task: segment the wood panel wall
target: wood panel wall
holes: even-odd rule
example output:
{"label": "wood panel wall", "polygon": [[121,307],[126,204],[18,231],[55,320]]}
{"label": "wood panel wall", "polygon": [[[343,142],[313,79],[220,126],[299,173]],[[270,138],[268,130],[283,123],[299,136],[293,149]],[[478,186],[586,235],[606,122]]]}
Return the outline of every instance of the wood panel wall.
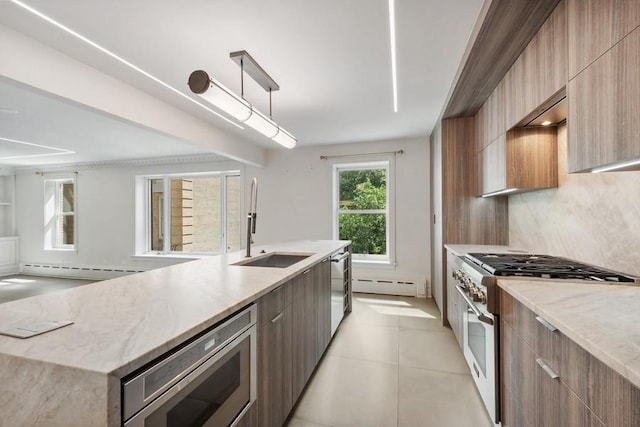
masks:
{"label": "wood panel wall", "polygon": [[443,323],[446,323],[447,313],[446,276],[446,255],[443,244],[508,244],[508,204],[506,198],[484,198],[476,197],[478,186],[477,178],[478,172],[477,157],[475,153],[475,145],[477,139],[475,117],[442,120],[432,135],[432,170],[436,171],[433,178],[432,196],[440,194],[442,207],[438,213],[438,204],[431,203],[436,220],[432,227],[432,289],[438,289],[434,293],[439,293],[436,300],[443,315]]}

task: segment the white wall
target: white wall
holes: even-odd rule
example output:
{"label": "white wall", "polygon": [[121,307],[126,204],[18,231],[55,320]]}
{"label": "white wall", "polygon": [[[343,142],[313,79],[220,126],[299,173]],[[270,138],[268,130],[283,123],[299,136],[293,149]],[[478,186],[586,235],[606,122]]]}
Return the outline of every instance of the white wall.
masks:
{"label": "white wall", "polygon": [[77,266],[114,267],[127,267],[145,269],[154,268],[179,262],[184,260],[152,260],[133,258],[135,251],[134,233],[135,229],[135,176],[146,174],[213,171],[218,170],[241,170],[244,166],[237,162],[196,163],[171,165],[115,167],[95,169],[78,169],[76,194],[77,200],[77,251],[44,250],[43,232],[44,216],[43,200],[44,196],[44,179],[58,176],[54,174],[47,174],[44,178],[33,171],[23,171],[16,175],[16,226],[20,241],[19,259],[22,264],[29,263]]}
{"label": "white wall", "polygon": [[416,294],[425,294],[424,284],[430,275],[429,217],[429,154],[428,139],[416,139],[304,147],[299,147],[292,150],[271,150],[267,152],[267,168],[247,167],[246,172],[246,184],[255,176],[259,184],[257,230],[254,240],[256,244],[305,239],[332,239],[332,164],[337,163],[348,163],[375,159],[377,157],[320,160],[320,155],[336,155],[390,151],[402,149],[405,153],[396,157],[396,250],[397,267],[391,269],[355,267],[353,276],[381,279],[416,280],[419,284]]}
{"label": "white wall", "polygon": [[[180,260],[151,260],[132,257],[135,253],[135,175],[160,173],[197,172],[216,170],[241,170],[245,184],[244,200],[247,196],[251,179],[257,176],[259,184],[257,233],[254,239],[256,244],[305,239],[332,239],[332,166],[334,162],[341,163],[368,159],[352,158],[320,161],[320,155],[336,155],[401,150],[406,153],[396,157],[396,255],[397,265],[393,268],[367,268],[355,267],[353,276],[366,278],[408,280],[417,282],[416,294],[425,295],[424,285],[430,274],[428,172],[429,156],[427,139],[408,140],[373,142],[297,148],[293,150],[272,150],[267,153],[268,165],[264,168],[249,167],[237,162],[90,168],[79,168],[77,178],[77,252],[47,251],[43,249],[43,177],[32,171],[20,171],[16,177],[16,225],[20,241],[20,262],[76,266],[154,268],[174,263]],[[56,175],[44,175],[48,178]]]}

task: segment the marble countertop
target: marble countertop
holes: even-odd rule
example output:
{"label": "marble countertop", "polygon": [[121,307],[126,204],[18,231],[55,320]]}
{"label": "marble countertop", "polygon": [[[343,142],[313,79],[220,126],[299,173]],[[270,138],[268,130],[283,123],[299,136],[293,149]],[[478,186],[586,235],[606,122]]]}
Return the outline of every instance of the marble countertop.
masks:
{"label": "marble countertop", "polygon": [[530,309],[554,325],[565,335],[634,384],[640,389],[640,286],[599,284],[590,282],[525,280],[526,279],[498,279],[499,286]]}
{"label": "marble countertop", "polygon": [[502,245],[479,245],[457,244],[445,244],[444,247],[455,255],[458,256],[462,256],[468,253],[474,253],[478,252],[485,253],[527,253],[527,251],[520,249]]}
{"label": "marble countertop", "polygon": [[312,254],[308,258],[287,268],[271,268],[229,265],[244,260],[244,252],[209,257],[172,266],[7,303],[0,305],[0,324],[3,330],[43,320],[72,320],[72,325],[28,339],[21,339],[0,335],[0,357],[26,360],[71,368],[121,378],[260,297],[305,269],[348,244],[346,241],[301,241],[253,247],[252,252],[257,256],[261,250],[271,252]]}

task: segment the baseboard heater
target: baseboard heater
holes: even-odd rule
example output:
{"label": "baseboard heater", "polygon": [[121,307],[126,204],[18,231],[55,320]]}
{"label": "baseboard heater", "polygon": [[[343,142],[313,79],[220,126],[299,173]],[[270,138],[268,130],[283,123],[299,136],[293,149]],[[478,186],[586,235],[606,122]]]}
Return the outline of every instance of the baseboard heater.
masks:
{"label": "baseboard heater", "polygon": [[360,292],[379,293],[400,295],[415,296],[419,293],[416,285],[418,281],[410,280],[393,279],[371,278],[353,278],[352,285],[354,292]]}
{"label": "baseboard heater", "polygon": [[135,269],[119,267],[76,266],[71,266],[44,264],[29,263],[27,264],[20,264],[20,273],[29,275],[46,276],[72,278],[90,279],[105,280],[145,271]]}

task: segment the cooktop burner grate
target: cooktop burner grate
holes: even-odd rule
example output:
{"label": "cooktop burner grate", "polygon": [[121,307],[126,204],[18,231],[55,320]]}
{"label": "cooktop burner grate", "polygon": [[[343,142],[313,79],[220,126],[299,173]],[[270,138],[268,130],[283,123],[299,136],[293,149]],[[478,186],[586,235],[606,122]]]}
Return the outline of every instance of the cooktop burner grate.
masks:
{"label": "cooktop burner grate", "polygon": [[565,258],[546,255],[528,254],[496,254],[470,253],[465,257],[489,273],[496,276],[515,276],[549,278],[582,279],[613,282],[637,282],[636,278],[595,266],[589,265]]}

